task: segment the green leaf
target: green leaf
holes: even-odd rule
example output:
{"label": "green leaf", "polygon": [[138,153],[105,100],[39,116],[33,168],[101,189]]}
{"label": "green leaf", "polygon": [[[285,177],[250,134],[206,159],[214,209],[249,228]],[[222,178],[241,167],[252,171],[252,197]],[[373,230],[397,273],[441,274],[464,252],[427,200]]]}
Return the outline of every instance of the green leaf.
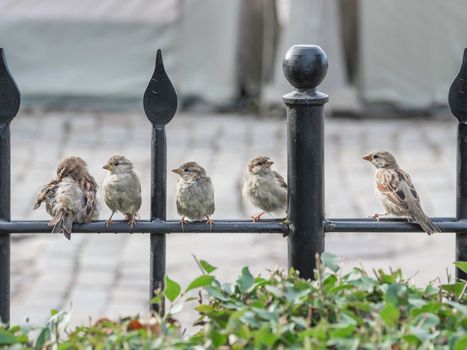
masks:
{"label": "green leaf", "polygon": [[338,323],[332,325],[331,336],[333,338],[346,338],[351,336],[354,332],[356,328],[356,324],[346,323]]}
{"label": "green leaf", "polygon": [[181,289],[180,285],[174,281],[172,280],[166,275],[165,278],[165,288],[163,293],[165,297],[166,297],[172,302],[180,295]]}
{"label": "green leaf", "polygon": [[398,308],[391,303],[386,303],[382,309],[380,315],[381,313],[381,317],[386,324],[386,325],[391,326],[395,326],[397,323],[400,317],[400,312]]}
{"label": "green leaf", "polygon": [[201,275],[192,281],[187,287],[185,292],[187,292],[194,289],[207,286],[211,284],[214,279],[214,276],[208,275]]}
{"label": "green leaf", "polygon": [[242,270],[241,276],[237,279],[237,285],[239,289],[242,293],[246,292],[254,283],[254,278],[250,272],[247,266],[244,266]]}
{"label": "green leaf", "polygon": [[252,308],[252,312],[253,310],[255,312],[257,317],[263,320],[269,321],[273,320],[277,321],[279,317],[279,316],[277,312],[273,312],[262,309],[256,308]]}
{"label": "green leaf", "polygon": [[211,297],[212,297],[221,301],[228,301],[230,300],[229,297],[225,296],[220,288],[216,286],[217,287],[211,286],[209,286],[205,288],[205,289]]}
{"label": "green leaf", "polygon": [[440,320],[438,316],[434,314],[430,313],[425,313],[418,315],[413,321],[414,324],[418,324],[422,325],[419,327],[429,330],[433,327],[435,327],[439,325],[440,324]]}
{"label": "green leaf", "polygon": [[241,318],[242,322],[246,323],[249,326],[253,328],[258,328],[262,325],[261,324],[256,318],[254,313],[250,311],[246,311]]}
{"label": "green leaf", "polygon": [[296,289],[291,287],[286,287],[285,292],[285,296],[286,298],[289,302],[298,304],[303,302],[302,298],[306,297],[311,294],[311,289],[299,290]]}
{"label": "green leaf", "polygon": [[298,328],[307,329],[309,325],[305,319],[306,318],[293,316],[292,315],[291,320],[295,325],[294,329],[295,328],[298,326]]}
{"label": "green leaf", "polygon": [[206,261],[204,260],[200,260],[199,263],[202,268],[205,272],[209,274],[217,269],[218,268],[210,264]]}
{"label": "green leaf", "polygon": [[268,325],[269,324],[263,324],[260,329],[254,332],[254,341],[255,347],[256,349],[260,349],[263,345],[269,347],[271,347],[279,337],[274,334],[273,334]]}
{"label": "green leaf", "polygon": [[184,303],[182,302],[180,302],[175,304],[170,308],[169,313],[172,315],[176,314],[182,311],[184,306]]}
{"label": "green leaf", "polygon": [[55,309],[51,309],[50,312],[51,316],[53,316],[59,313],[59,310]]}
{"label": "green leaf", "polygon": [[212,331],[210,337],[215,348],[217,348],[223,345],[224,345],[227,340],[227,336],[220,333],[221,332],[216,331]]}
{"label": "green leaf", "polygon": [[423,342],[430,339],[431,337],[431,331],[423,329],[423,328],[411,326],[410,329],[411,333],[417,337],[421,342]]}
{"label": "green leaf", "polygon": [[467,282],[455,282],[457,283],[449,284],[444,284],[440,286],[441,289],[449,293],[453,294],[458,298],[460,297],[462,292],[463,292],[464,287]]}
{"label": "green leaf", "polygon": [[161,301],[161,296],[159,295],[157,296],[156,296],[149,300],[149,304],[159,304]]}
{"label": "green leaf", "polygon": [[49,327],[47,326],[45,326],[41,331],[39,335],[36,340],[35,347],[37,349],[42,349],[46,343],[46,342],[50,340],[51,335],[51,331]]}
{"label": "green leaf", "polygon": [[206,304],[202,304],[197,306],[196,305],[195,310],[196,310],[201,313],[208,313],[214,310],[212,306]]}
{"label": "green leaf", "polygon": [[231,294],[234,293],[234,288],[232,284],[233,283],[224,283],[222,284],[222,288],[227,294]]}
{"label": "green leaf", "polygon": [[15,344],[19,341],[17,341],[17,337],[13,334],[9,332],[4,330],[0,330],[0,345],[10,345]]}
{"label": "green leaf", "polygon": [[413,345],[415,346],[419,344],[420,342],[419,338],[416,336],[412,334],[407,335],[403,336],[403,338],[408,344],[409,345]]}
{"label": "green leaf", "polygon": [[467,261],[457,261],[459,262],[455,262],[454,265],[465,273],[467,273]]}
{"label": "green leaf", "polygon": [[386,302],[398,306],[402,304],[406,304],[408,299],[407,292],[407,288],[405,285],[399,284],[391,284],[387,289],[385,297]]}
{"label": "green leaf", "polygon": [[237,334],[239,337],[245,339],[243,340],[248,340],[251,336],[251,332],[249,328],[246,324],[241,324],[238,330],[237,329]]}
{"label": "green leaf", "polygon": [[427,287],[426,287],[424,292],[428,295],[434,295],[439,293],[439,292],[438,288],[437,288],[430,283]]}
{"label": "green leaf", "polygon": [[338,280],[336,276],[337,275],[331,274],[323,279],[323,286],[324,290],[326,293],[327,295],[330,291],[330,290],[334,289],[335,286]]}
{"label": "green leaf", "polygon": [[454,308],[458,310],[466,317],[467,317],[467,305],[464,305],[456,302],[450,301],[449,300],[445,302],[450,305]]}
{"label": "green leaf", "polygon": [[424,300],[420,298],[409,298],[408,301],[410,305],[417,307],[421,307],[427,304],[428,303]]}
{"label": "green leaf", "polygon": [[274,297],[278,298],[282,298],[284,296],[284,292],[282,290],[275,286],[267,285],[265,288],[267,291],[271,293]]}
{"label": "green leaf", "polygon": [[463,350],[467,349],[467,335],[466,335],[456,340],[454,347],[454,350]]}
{"label": "green leaf", "polygon": [[20,343],[27,343],[29,341],[29,337],[25,334],[21,334],[23,335],[18,335],[17,338],[17,342]]}
{"label": "green leaf", "polygon": [[362,276],[355,268],[352,273],[347,276],[347,281],[346,282],[362,291],[368,292],[372,292],[375,287],[377,283],[378,282],[374,279],[367,276]]}
{"label": "green leaf", "polygon": [[340,269],[339,262],[339,257],[335,255],[328,252],[324,252],[321,256],[321,259],[325,268],[327,268],[334,272],[336,272]]}

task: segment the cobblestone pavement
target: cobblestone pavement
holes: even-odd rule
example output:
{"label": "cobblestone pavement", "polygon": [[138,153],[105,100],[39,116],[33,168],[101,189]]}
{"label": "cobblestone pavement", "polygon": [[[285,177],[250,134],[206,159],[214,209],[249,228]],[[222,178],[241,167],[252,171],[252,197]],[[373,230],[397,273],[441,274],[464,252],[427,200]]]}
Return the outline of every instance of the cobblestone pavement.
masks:
{"label": "cobblestone pavement", "polygon": [[[73,234],[71,242],[58,235],[37,235],[14,237],[12,248],[12,322],[24,322],[27,316],[34,324],[47,318],[49,309],[73,307],[73,324],[104,315],[112,317],[126,314],[147,313],[149,265],[149,237],[145,235],[87,235]],[[360,157],[367,151],[380,148],[392,149],[398,157],[399,164],[411,174],[427,214],[437,216],[455,216],[455,200],[456,122],[451,116],[443,120],[364,120],[326,119],[326,212],[329,217],[366,217],[380,209],[373,192],[373,168]],[[133,161],[142,181],[143,193],[142,219],[149,216],[150,154],[150,125],[143,114],[90,114],[53,112],[18,116],[12,124],[12,219],[48,219],[43,209],[32,211],[33,200],[38,188],[53,176],[58,161],[66,155],[79,155],[87,161],[91,172],[101,184],[105,174],[102,165],[113,154],[123,154]],[[208,170],[216,190],[216,218],[247,218],[256,211],[241,199],[242,173],[248,160],[259,154],[267,154],[274,158],[276,169],[285,175],[286,163],[285,120],[258,119],[248,116],[178,114],[167,128],[168,150],[168,170],[187,160],[196,160]],[[326,249],[343,257],[345,269],[360,263],[368,269],[382,267],[400,267],[419,284],[438,277],[446,279],[446,268],[452,273],[451,263],[454,259],[454,234],[438,234],[429,238],[423,234],[328,234]],[[185,284],[199,273],[191,254],[204,259],[219,267],[217,275],[224,281],[233,281],[243,265],[249,265],[253,272],[258,273],[276,267],[286,267],[287,241],[279,235],[237,235],[180,234],[167,236],[167,270],[172,279]],[[174,199],[175,175],[170,173],[168,177],[168,218],[176,218]],[[108,218],[109,210],[102,204],[100,219]]]}

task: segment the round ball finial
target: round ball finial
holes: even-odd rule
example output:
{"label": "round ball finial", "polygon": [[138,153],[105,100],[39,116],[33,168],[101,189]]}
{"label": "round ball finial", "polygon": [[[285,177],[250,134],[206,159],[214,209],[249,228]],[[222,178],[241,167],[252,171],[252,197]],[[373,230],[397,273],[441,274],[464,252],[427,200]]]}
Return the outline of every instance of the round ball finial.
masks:
{"label": "round ball finial", "polygon": [[318,45],[294,45],[286,52],[283,62],[283,71],[286,78],[292,86],[293,86],[298,90],[307,90],[314,89],[322,82],[326,75],[328,67],[328,62],[327,57],[323,50]]}

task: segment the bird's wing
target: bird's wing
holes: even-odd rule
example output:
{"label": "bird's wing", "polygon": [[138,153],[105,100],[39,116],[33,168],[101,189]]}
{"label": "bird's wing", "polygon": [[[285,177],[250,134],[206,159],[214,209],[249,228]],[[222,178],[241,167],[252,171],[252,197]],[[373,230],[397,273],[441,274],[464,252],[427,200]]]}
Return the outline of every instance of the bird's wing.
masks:
{"label": "bird's wing", "polygon": [[287,185],[284,179],[278,172],[274,171],[273,172],[274,176],[277,181],[282,188],[287,189]]}
{"label": "bird's wing", "polygon": [[97,190],[97,184],[92,176],[88,174],[81,182],[80,180],[80,186],[82,190],[85,201],[84,212],[85,216],[89,218],[93,217],[96,211],[97,205],[97,198],[96,194]]}
{"label": "bird's wing", "polygon": [[181,212],[184,210],[179,201],[179,199],[177,196],[176,202],[177,214],[178,212],[181,216]]}
{"label": "bird's wing", "polygon": [[401,169],[396,169],[396,173],[398,174],[399,180],[400,181],[402,185],[406,185],[407,187],[406,192],[410,192],[411,197],[419,203],[420,201],[418,194],[413,184],[409,175]]}
{"label": "bird's wing", "polygon": [[377,187],[379,192],[383,195],[391,202],[397,206],[406,210],[409,210],[409,201],[419,203],[419,198],[408,174],[401,169],[391,170],[392,171],[384,170],[379,172],[377,176]]}
{"label": "bird's wing", "polygon": [[132,171],[130,174],[131,176],[132,181],[131,182],[131,191],[133,195],[135,197],[135,201],[137,204],[138,209],[141,205],[142,200],[141,195],[141,184],[139,179],[136,173]]}
{"label": "bird's wing", "polygon": [[55,191],[60,181],[61,180],[55,179],[49,182],[49,183],[42,187],[36,199],[33,209],[35,209],[39,208],[42,202],[46,200],[48,195],[50,191]]}
{"label": "bird's wing", "polygon": [[430,235],[436,232],[441,232],[440,230],[431,220],[424,212],[421,206],[420,200],[418,195],[411,181],[410,176],[403,171],[404,170],[397,169],[397,172],[401,178],[401,186],[404,190],[404,192],[410,194],[406,196],[406,202],[408,206],[408,210],[411,217],[415,219],[420,225],[423,230],[429,235]]}

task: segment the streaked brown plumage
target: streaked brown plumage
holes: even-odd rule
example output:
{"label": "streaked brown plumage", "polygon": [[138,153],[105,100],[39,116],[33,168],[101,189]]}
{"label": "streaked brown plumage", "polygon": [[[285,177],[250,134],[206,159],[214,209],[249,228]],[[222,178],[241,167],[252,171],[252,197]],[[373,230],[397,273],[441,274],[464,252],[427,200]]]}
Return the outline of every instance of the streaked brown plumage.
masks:
{"label": "streaked brown plumage", "polygon": [[64,234],[67,239],[71,238],[72,223],[79,223],[88,222],[97,217],[97,201],[96,197],[97,185],[94,179],[88,172],[86,163],[79,157],[72,156],[64,159],[60,162],[57,168],[57,177],[51,181],[40,190],[33,209],[39,208],[42,202],[45,202],[46,210],[48,214],[52,216],[49,226],[53,227],[52,233],[60,232]]}
{"label": "streaked brown plumage", "polygon": [[251,201],[254,206],[264,211],[260,214],[251,217],[254,222],[260,220],[261,216],[267,213],[273,213],[286,212],[287,208],[287,185],[282,176],[271,168],[272,162],[269,157],[263,156],[259,156],[250,161],[244,176],[243,196]]}
{"label": "streaked brown plumage", "polygon": [[109,171],[103,183],[104,198],[107,205],[112,211],[111,217],[107,220],[107,226],[110,226],[112,222],[112,217],[117,210],[125,215],[131,229],[135,225],[137,213],[141,206],[141,185],[138,177],[133,170],[133,165],[126,157],[118,155],[113,155],[103,167],[103,168]]}
{"label": "streaked brown plumage", "polygon": [[390,152],[384,151],[376,151],[364,156],[363,159],[369,161],[376,167],[375,180],[375,190],[377,197],[386,213],[372,215],[378,220],[380,216],[389,214],[406,217],[417,222],[429,236],[435,232],[440,232],[439,228],[428,218],[422,210],[419,197],[411,181],[410,177],[406,172],[399,168],[394,156]]}
{"label": "streaked brown plumage", "polygon": [[214,191],[210,178],[206,173],[205,169],[195,162],[186,162],[176,169],[171,170],[180,176],[176,188],[176,204],[178,214],[182,216],[180,222],[183,230],[187,218],[193,221],[200,221],[206,218],[208,224],[212,229],[213,220],[209,217],[215,212]]}

